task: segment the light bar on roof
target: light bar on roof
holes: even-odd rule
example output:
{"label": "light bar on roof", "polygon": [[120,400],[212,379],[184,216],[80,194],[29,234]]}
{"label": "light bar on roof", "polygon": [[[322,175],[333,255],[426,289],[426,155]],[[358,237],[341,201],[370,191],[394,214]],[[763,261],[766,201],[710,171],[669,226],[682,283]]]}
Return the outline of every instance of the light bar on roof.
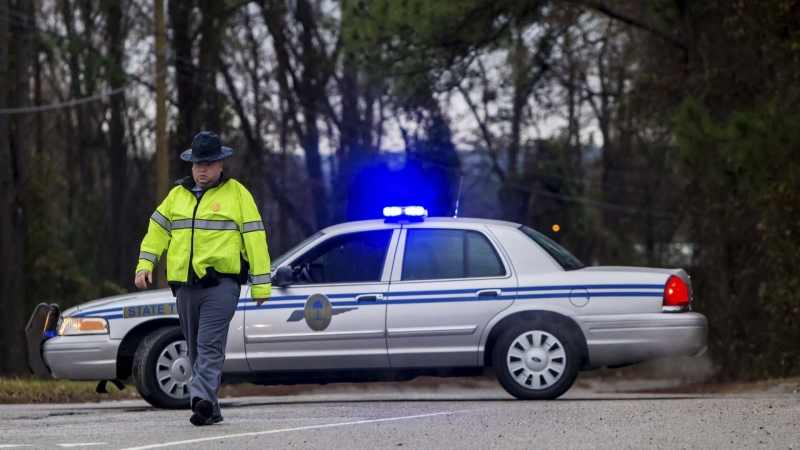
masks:
{"label": "light bar on roof", "polygon": [[427,216],[427,210],[420,206],[410,206],[403,208],[403,213],[408,216],[423,217]]}
{"label": "light bar on roof", "polygon": [[403,208],[399,207],[386,207],[383,209],[383,213],[384,217],[397,217],[402,215],[403,213]]}
{"label": "light bar on roof", "polygon": [[383,214],[386,219],[394,219],[411,218],[420,219],[427,216],[428,212],[423,206],[407,206],[403,207],[393,206],[383,208]]}

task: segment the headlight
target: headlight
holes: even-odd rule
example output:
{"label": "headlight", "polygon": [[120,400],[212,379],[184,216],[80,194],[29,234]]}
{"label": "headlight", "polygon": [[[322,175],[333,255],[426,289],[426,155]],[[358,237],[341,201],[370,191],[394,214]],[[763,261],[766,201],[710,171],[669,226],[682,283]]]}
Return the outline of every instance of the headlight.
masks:
{"label": "headlight", "polygon": [[63,319],[58,329],[58,335],[61,336],[87,335],[102,334],[109,334],[109,328],[107,320],[103,318],[93,317],[81,317],[77,318],[69,317]]}

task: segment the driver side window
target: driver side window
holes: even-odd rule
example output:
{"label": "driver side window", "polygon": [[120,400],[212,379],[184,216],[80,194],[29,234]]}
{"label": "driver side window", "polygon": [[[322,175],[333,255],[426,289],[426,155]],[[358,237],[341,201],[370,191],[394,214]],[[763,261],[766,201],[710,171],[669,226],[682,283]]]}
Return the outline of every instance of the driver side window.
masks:
{"label": "driver side window", "polygon": [[342,235],[331,238],[320,244],[298,260],[292,264],[295,284],[316,284],[370,282],[376,282],[380,281],[385,259],[393,230],[377,230]]}

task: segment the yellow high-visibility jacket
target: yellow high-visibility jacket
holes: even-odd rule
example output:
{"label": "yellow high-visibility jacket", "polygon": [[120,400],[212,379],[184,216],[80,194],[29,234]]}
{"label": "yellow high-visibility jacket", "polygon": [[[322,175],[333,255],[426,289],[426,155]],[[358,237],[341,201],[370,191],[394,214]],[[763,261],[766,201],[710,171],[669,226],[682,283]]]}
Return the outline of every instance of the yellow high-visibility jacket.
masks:
{"label": "yellow high-visibility jacket", "polygon": [[170,285],[182,285],[191,284],[190,265],[199,279],[205,276],[211,266],[220,274],[238,275],[241,270],[241,258],[249,263],[252,285],[251,298],[268,298],[271,294],[270,260],[263,223],[253,198],[244,186],[222,174],[220,181],[216,186],[205,191],[199,199],[192,190],[194,183],[192,177],[187,177],[171,190],[167,197],[151,216],[147,233],[141,244],[137,273],[142,270],[152,271],[163,252],[167,251],[167,278]]}

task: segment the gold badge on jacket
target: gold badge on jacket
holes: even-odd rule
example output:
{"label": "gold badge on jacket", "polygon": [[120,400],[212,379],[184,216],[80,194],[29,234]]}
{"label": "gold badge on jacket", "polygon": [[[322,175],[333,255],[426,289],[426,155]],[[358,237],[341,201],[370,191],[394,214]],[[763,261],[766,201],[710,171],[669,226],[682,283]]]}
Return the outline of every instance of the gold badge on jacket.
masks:
{"label": "gold badge on jacket", "polygon": [[214,212],[218,212],[220,209],[220,204],[217,202],[216,202],[212,204],[211,208]]}

